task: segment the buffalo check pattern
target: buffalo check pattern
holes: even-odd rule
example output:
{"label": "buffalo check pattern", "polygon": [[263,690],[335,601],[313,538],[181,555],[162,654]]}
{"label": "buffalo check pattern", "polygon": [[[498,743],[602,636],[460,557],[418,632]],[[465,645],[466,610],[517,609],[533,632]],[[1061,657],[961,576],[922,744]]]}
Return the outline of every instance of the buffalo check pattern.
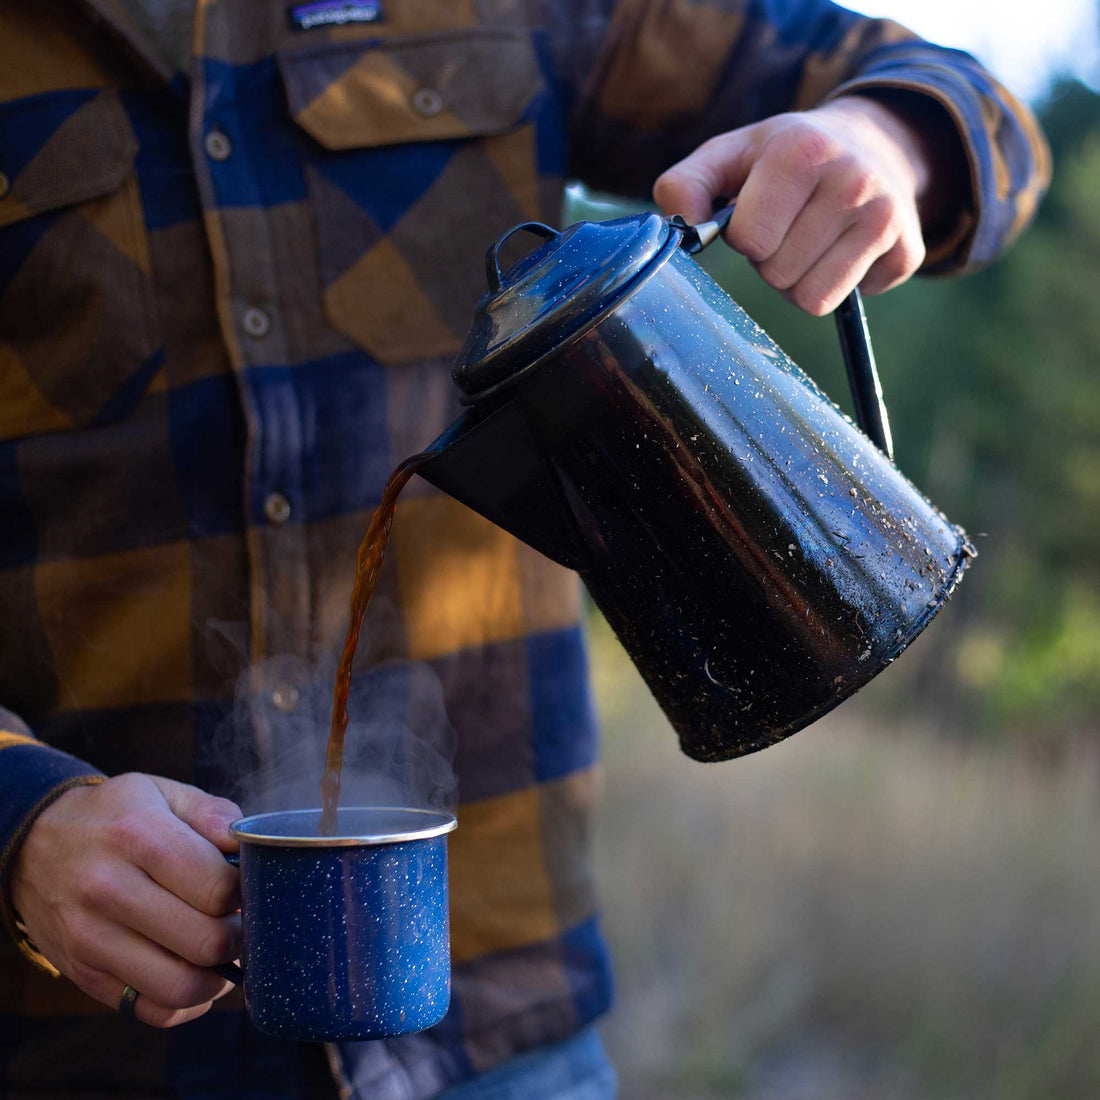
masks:
{"label": "buffalo check pattern", "polygon": [[[485,245],[519,220],[558,222],[563,184],[570,177],[629,195],[646,195],[656,174],[712,134],[847,91],[902,93],[953,120],[971,174],[970,200],[929,250],[929,272],[959,271],[991,261],[1029,220],[1048,178],[1047,149],[1031,115],[967,55],[930,46],[891,22],[865,19],[817,0],[385,0],[378,20],[298,28],[282,5],[261,0],[198,0],[189,69],[175,73],[117,0],[0,2],[0,624],[0,874],[6,884],[19,843],[37,813],[70,786],[130,770],[153,772],[234,797],[243,772],[266,778],[307,727],[322,742],[327,678],[342,638],[355,549],[392,466],[433,439],[458,411],[448,368],[482,289]],[[424,720],[424,690],[438,692],[456,734],[460,827],[451,840],[454,1006],[440,1027],[402,1040],[324,1048],[272,1043],[250,1029],[234,996],[191,1025],[136,1037],[129,1024],[52,973],[3,900],[11,943],[0,951],[0,1096],[353,1096],[417,1100],[532,1047],[564,1038],[608,1008],[611,983],[588,874],[588,821],[599,782],[576,578],[416,480],[398,507],[395,534],[357,668],[351,710],[370,711],[378,670],[388,670],[385,693],[411,727]]]}

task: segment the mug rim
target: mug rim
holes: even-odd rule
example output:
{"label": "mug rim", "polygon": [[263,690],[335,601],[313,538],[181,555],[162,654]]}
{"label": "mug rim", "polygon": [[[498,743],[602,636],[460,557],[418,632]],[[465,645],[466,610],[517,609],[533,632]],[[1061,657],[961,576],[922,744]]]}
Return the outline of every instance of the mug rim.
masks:
{"label": "mug rim", "polygon": [[334,847],[375,846],[430,839],[447,834],[457,828],[457,817],[452,813],[405,806],[360,806],[356,807],[343,807],[337,812],[344,814],[360,811],[380,812],[426,818],[425,823],[416,827],[380,832],[366,832],[331,836],[311,834],[303,828],[301,834],[281,835],[255,830],[266,819],[311,818],[318,819],[322,811],[318,808],[265,812],[244,817],[229,825],[230,832],[240,843],[280,847]]}

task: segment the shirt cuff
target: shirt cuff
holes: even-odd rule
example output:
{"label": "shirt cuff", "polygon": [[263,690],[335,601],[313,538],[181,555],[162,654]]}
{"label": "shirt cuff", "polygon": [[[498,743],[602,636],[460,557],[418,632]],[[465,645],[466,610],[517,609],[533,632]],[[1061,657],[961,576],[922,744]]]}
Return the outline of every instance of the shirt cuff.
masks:
{"label": "shirt cuff", "polygon": [[831,91],[827,99],[853,93],[873,94],[875,90],[904,91],[924,96],[945,110],[961,142],[969,172],[969,200],[950,225],[943,227],[930,247],[921,271],[925,274],[945,274],[977,269],[995,259],[1029,222],[1050,180],[1050,150],[1030,111],[1011,96],[965,54],[950,51],[958,66],[919,54],[916,47],[899,46],[892,49],[889,57]]}
{"label": "shirt cuff", "polygon": [[100,783],[106,777],[89,764],[34,739],[20,722],[3,711],[0,715],[0,919],[17,946],[36,965],[55,974],[55,969],[29,939],[10,898],[10,878],[19,847],[36,819],[49,805],[68,790],[76,786]]}

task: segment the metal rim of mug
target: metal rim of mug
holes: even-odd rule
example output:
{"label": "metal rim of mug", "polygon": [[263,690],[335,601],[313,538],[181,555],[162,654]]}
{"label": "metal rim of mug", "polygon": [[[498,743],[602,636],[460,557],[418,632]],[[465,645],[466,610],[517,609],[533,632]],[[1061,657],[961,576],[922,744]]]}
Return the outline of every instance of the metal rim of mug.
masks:
{"label": "metal rim of mug", "polygon": [[263,819],[319,816],[321,812],[318,808],[289,811],[276,811],[252,815],[238,820],[230,825],[230,832],[240,843],[280,847],[336,847],[377,846],[429,839],[445,835],[457,828],[457,817],[449,813],[412,807],[380,806],[376,807],[349,807],[340,812],[364,810],[426,816],[435,819],[434,823],[418,829],[372,834],[326,836],[320,835],[288,835],[282,836],[249,831],[248,826],[260,823]]}

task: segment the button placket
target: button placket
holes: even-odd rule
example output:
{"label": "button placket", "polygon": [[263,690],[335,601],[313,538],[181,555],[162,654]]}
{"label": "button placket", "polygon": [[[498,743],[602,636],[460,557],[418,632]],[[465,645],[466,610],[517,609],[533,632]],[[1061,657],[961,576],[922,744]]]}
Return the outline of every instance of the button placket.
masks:
{"label": "button placket", "polygon": [[[264,178],[272,170],[271,155],[294,157],[291,151],[273,153],[261,134],[248,141],[255,120],[243,113],[233,76],[210,82],[200,66],[192,95],[192,121],[191,140],[206,219],[220,237],[211,241],[224,339],[232,361],[248,426],[252,459],[245,468],[244,499],[249,502],[251,595],[250,616],[253,627],[253,656],[259,663],[280,657],[308,659],[312,634],[312,594],[309,571],[309,530],[304,521],[302,414],[293,384],[269,368],[292,364],[299,353],[288,348],[281,311],[282,287],[294,273],[281,266],[276,233],[285,230],[278,211],[263,200],[245,201],[266,193]],[[298,698],[293,676],[268,676],[250,700],[257,722],[257,740],[261,758],[278,755],[279,729],[292,726],[291,712],[301,713],[306,698]],[[226,43],[217,39],[202,45],[208,56],[224,54]],[[224,25],[210,20],[208,34]]]}

